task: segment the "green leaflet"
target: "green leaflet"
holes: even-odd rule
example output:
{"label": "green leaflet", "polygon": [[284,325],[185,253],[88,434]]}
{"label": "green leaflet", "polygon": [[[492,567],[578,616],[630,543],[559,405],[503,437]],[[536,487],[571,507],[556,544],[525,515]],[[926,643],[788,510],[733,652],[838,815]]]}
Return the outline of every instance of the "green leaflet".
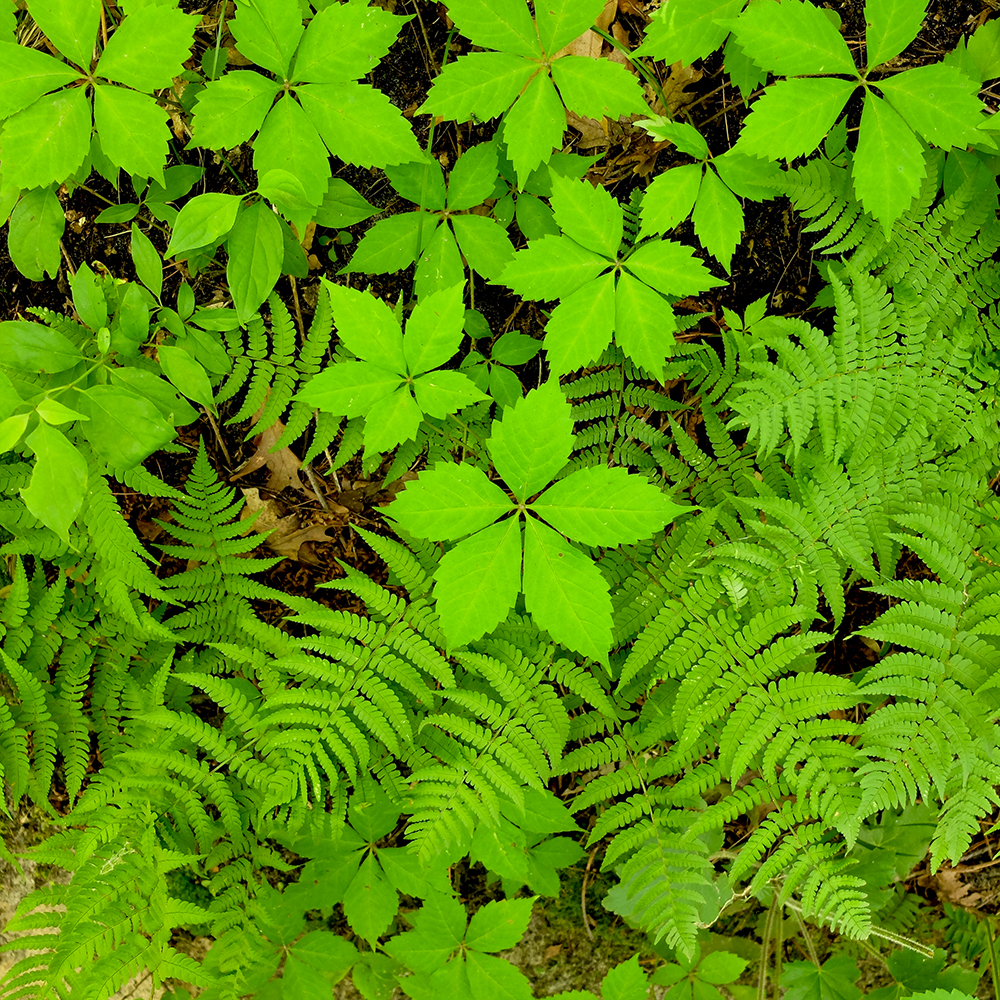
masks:
{"label": "green leaflet", "polygon": [[866,37],[867,67],[870,69],[893,58],[901,52],[917,34],[923,21],[929,0],[866,0]]}
{"label": "green leaflet", "polygon": [[465,376],[457,372],[434,372],[452,357],[463,337],[464,309],[460,284],[426,297],[414,309],[404,335],[389,308],[372,296],[324,281],[331,298],[341,340],[357,357],[370,360],[340,362],[318,373],[295,397],[328,412],[350,416],[366,415],[365,455],[388,451],[402,442],[414,439],[424,413],[442,418],[471,403],[488,398]]}
{"label": "green leaflet", "polygon": [[234,304],[240,323],[245,325],[272,290],[282,272],[283,250],[282,223],[264,202],[258,201],[242,209],[228,234],[227,245],[229,256],[226,273]]}
{"label": "green leaflet", "polygon": [[70,443],[62,432],[44,423],[40,423],[25,441],[36,455],[30,485],[20,491],[28,510],[45,525],[52,529],[68,544],[68,531],[82,507],[88,478],[86,461],[76,448]]}
{"label": "green leaflet", "polygon": [[[591,559],[533,514],[545,519],[561,532],[591,545],[613,546],[649,536],[682,511],[642,477],[614,469],[581,469],[561,480],[532,502],[531,498],[564,467],[572,448],[572,420],[567,402],[555,384],[549,383],[518,401],[495,423],[489,447],[496,469],[516,498],[513,504],[481,471],[438,464],[398,496],[390,509],[396,522],[416,537],[453,540],[469,534],[444,556],[435,574],[438,612],[451,644],[458,646],[484,635],[506,617],[520,589],[537,626],[547,630],[555,640],[603,661],[611,644],[611,606],[607,584]],[[523,569],[521,573],[521,521],[524,517]],[[497,521],[508,513],[516,516]]]}
{"label": "green leaflet", "polygon": [[697,59],[707,56],[722,44],[728,33],[728,27],[715,21],[736,17],[744,7],[745,0],[671,0],[670,4],[657,9],[641,46],[636,51],[636,55],[649,55],[670,63],[678,61],[689,67]]}

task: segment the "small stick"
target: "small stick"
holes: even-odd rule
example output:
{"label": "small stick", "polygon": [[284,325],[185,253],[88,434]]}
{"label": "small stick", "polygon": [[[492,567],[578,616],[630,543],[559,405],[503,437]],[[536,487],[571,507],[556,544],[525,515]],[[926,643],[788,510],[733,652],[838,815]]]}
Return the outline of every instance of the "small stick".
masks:
{"label": "small stick", "polygon": [[589,926],[589,920],[586,908],[586,900],[587,878],[593,862],[598,847],[595,847],[590,854],[584,875],[581,890],[581,909],[584,927],[590,941],[594,940],[592,932]]}

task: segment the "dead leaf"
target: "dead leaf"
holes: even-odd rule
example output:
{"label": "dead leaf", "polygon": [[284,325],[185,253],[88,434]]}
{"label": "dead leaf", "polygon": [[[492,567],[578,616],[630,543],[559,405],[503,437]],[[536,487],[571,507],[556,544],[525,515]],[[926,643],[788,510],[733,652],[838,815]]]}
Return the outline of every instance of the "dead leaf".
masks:
{"label": "dead leaf", "polygon": [[552,60],[568,55],[595,58],[600,58],[604,41],[593,29],[589,29],[552,56]]}
{"label": "dead leaf", "polygon": [[543,957],[544,961],[548,961],[554,958],[560,954],[562,950],[562,945],[558,944],[547,946]]}
{"label": "dead leaf", "polygon": [[319,521],[300,528],[299,516],[294,513],[284,515],[282,506],[274,499],[262,500],[257,488],[241,489],[247,504],[241,513],[241,520],[247,520],[260,511],[254,523],[242,534],[247,534],[251,530],[262,534],[269,533],[264,543],[277,555],[292,558],[302,562],[317,565],[318,561],[305,545],[310,542],[328,542],[333,540],[326,534],[330,528],[341,528],[347,524],[349,512],[345,507],[335,504],[330,511],[316,512]]}

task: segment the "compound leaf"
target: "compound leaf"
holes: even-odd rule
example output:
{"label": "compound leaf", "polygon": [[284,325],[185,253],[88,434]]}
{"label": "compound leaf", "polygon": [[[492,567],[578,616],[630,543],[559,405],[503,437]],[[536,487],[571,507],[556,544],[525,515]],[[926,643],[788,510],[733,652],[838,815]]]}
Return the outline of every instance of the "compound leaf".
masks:
{"label": "compound leaf", "polygon": [[733,29],[741,47],[758,66],[777,75],[788,76],[827,73],[845,73],[856,77],[856,68],[849,48],[837,29],[823,11],[805,0],[757,0],[735,22]]}
{"label": "compound leaf", "polygon": [[417,110],[418,114],[429,113],[459,122],[467,122],[474,116],[485,121],[499,116],[513,104],[529,79],[538,70],[536,65],[520,56],[497,52],[469,54],[446,66],[433,83],[425,101]]}
{"label": "compound leaf", "polygon": [[615,327],[616,296],[614,274],[609,272],[563,299],[553,310],[546,325],[544,344],[550,369],[554,374],[561,375],[582,367],[598,358],[611,341]]}
{"label": "compound leaf", "polygon": [[609,547],[631,544],[654,535],[678,515],[692,509],[674,504],[658,487],[639,475],[629,474],[626,469],[594,466],[579,469],[550,486],[530,507],[561,533],[572,539],[593,547]]}
{"label": "compound leaf", "polygon": [[556,220],[564,234],[588,250],[612,258],[616,256],[621,243],[623,231],[623,212],[621,207],[603,186],[595,186],[584,180],[572,180],[553,174],[551,203]]}
{"label": "compound leaf", "polygon": [[405,441],[414,439],[422,419],[422,413],[408,386],[404,385],[397,391],[376,402],[366,415],[365,428],[365,456],[389,451]]}
{"label": "compound leaf", "polygon": [[606,59],[596,59],[580,56],[565,56],[554,61],[551,68],[552,76],[565,106],[580,115],[600,120],[605,116],[615,119],[622,115],[648,113],[649,108],[644,99],[638,80],[621,65]]}
{"label": "compound leaf", "polygon": [[744,123],[738,146],[739,151],[749,156],[791,160],[814,150],[833,125],[856,86],[855,82],[829,77],[782,80],[769,87],[754,105]]}
{"label": "compound leaf", "polygon": [[245,71],[227,74],[217,81],[209,82],[199,94],[194,110],[193,137],[187,148],[231,149],[248,140],[262,125],[278,90],[278,84],[258,73]]}
{"label": "compound leaf", "polygon": [[521,588],[521,569],[522,551],[520,519],[508,518],[477,532],[444,555],[435,572],[435,599],[442,626],[451,648],[461,646],[490,632],[505,619],[514,605]]}
{"label": "compound leaf", "polygon": [[507,151],[519,181],[523,184],[527,177],[541,164],[549,161],[554,149],[561,146],[566,124],[565,110],[550,77],[543,73],[538,73],[530,82],[527,88],[504,117],[503,138],[507,146]]}
{"label": "compound leaf", "polygon": [[536,518],[526,519],[523,588],[526,608],[539,628],[548,631],[555,641],[602,662],[606,662],[611,643],[612,607],[608,584],[594,561]]}
{"label": "compound leaf", "polygon": [[867,92],[865,98],[858,143],[853,166],[853,180],[855,192],[865,208],[880,222],[887,237],[893,224],[906,209],[918,191],[927,169],[920,141],[892,107],[872,92]]}
{"label": "compound leaf", "polygon": [[944,149],[965,148],[968,144],[977,142],[982,136],[976,127],[981,120],[982,105],[976,96],[978,85],[954,67],[938,62],[902,72],[878,83],[879,87],[887,100],[909,125],[926,140]]}
{"label": "compound leaf", "polygon": [[929,0],[867,0],[865,10],[866,32],[867,66],[870,69],[899,55],[916,36],[921,27]]}
{"label": "compound leaf", "polygon": [[[143,7],[132,11],[114,32],[102,54],[95,72],[98,75],[146,93],[171,87],[174,77],[183,71],[183,63],[189,57],[194,31],[199,19],[163,5]],[[102,132],[102,141],[107,137]]]}
{"label": "compound leaf", "polygon": [[570,406],[555,380],[550,380],[518,401],[493,423],[492,434],[487,446],[497,471],[518,500],[525,501],[547,485],[565,466],[573,447],[573,422]]}
{"label": "compound leaf", "polygon": [[392,516],[409,533],[420,538],[453,541],[481,530],[512,509],[511,501],[499,486],[490,481],[482,471],[472,466],[439,462],[432,469],[422,472],[417,479],[398,494],[389,509]]}
{"label": "compound leaf", "polygon": [[472,997],[490,997],[496,1000],[531,1000],[534,996],[530,982],[518,968],[506,960],[473,951],[467,954],[466,961],[467,971]]}
{"label": "compound leaf", "polygon": [[537,58],[542,56],[534,23],[523,0],[451,0],[448,7],[449,16],[455,21],[463,35],[483,48],[496,49],[530,58]]}

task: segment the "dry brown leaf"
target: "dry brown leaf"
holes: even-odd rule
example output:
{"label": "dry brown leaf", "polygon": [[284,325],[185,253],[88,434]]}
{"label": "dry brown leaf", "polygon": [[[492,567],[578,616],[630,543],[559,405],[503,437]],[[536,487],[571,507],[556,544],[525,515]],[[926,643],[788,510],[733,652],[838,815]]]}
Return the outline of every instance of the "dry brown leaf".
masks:
{"label": "dry brown leaf", "polygon": [[283,433],[285,426],[282,421],[277,421],[274,425],[252,439],[257,448],[254,453],[237,472],[230,476],[230,482],[239,479],[267,465],[271,473],[267,486],[270,491],[277,493],[286,488],[291,487],[315,500],[319,499],[315,493],[302,484],[298,474],[302,464],[300,459],[287,446],[271,455],[270,450]]}
{"label": "dry brown leaf", "polygon": [[570,55],[594,58],[600,58],[604,42],[602,38],[594,30],[589,29],[552,56],[553,60],[563,56]]}
{"label": "dry brown leaf", "polygon": [[282,506],[273,499],[263,501],[257,488],[241,490],[246,500],[246,505],[241,513],[241,519],[248,519],[260,511],[252,526],[244,534],[252,530],[262,534],[269,533],[265,543],[275,554],[314,564],[318,562],[309,550],[302,547],[309,542],[328,542],[332,540],[326,533],[331,528],[342,528],[347,522],[349,511],[340,505],[334,505],[330,511],[317,512],[320,522],[301,527],[297,514],[282,515]]}

